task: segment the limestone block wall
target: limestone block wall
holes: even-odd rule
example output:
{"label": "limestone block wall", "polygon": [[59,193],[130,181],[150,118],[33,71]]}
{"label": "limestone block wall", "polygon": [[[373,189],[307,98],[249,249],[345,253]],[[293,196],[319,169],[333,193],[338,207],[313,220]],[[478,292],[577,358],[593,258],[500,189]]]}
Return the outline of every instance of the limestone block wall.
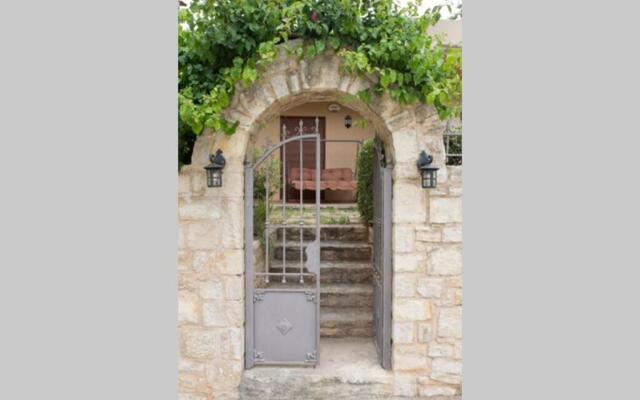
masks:
{"label": "limestone block wall", "polygon": [[207,190],[202,166],[185,166],[179,175],[178,312],[178,346],[179,374],[178,391],[180,400],[201,400],[234,398],[243,368],[244,338],[244,276],[243,229],[243,198],[229,195],[232,172],[224,175],[226,190]]}
{"label": "limestone block wall", "polygon": [[[410,189],[417,177],[402,177],[400,168],[394,173],[393,292],[393,372],[395,376],[394,395],[401,397],[423,397],[459,395],[462,380],[462,168],[449,166],[439,177],[446,177],[435,190]],[[223,212],[228,217],[242,218],[241,201],[207,190],[200,167],[186,167],[180,174],[179,212],[180,220],[179,247],[179,313],[178,317],[179,343],[179,400],[235,399],[243,368],[244,336],[244,269],[242,243],[230,236],[242,237],[240,225],[222,230],[226,240],[214,232],[223,228],[214,221],[221,221]],[[257,242],[253,244],[256,268],[261,269],[263,253]],[[212,250],[213,243],[228,243]],[[415,201],[404,200],[408,193]],[[419,217],[419,223],[408,217]]]}
{"label": "limestone block wall", "polygon": [[[393,281],[393,367],[395,375],[395,394],[399,396],[415,397],[452,396],[461,394],[462,372],[462,166],[448,166],[439,176],[446,177],[446,181],[440,181],[437,188],[432,190],[412,189],[411,179],[402,178],[397,170],[394,184]],[[405,191],[411,191],[410,197],[418,201],[410,202]]]}

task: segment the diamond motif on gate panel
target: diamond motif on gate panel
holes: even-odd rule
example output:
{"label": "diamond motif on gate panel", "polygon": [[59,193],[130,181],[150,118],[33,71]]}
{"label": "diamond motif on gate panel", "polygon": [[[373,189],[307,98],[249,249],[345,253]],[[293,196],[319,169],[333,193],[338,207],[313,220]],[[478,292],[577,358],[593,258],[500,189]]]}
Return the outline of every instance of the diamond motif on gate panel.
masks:
{"label": "diamond motif on gate panel", "polygon": [[282,335],[286,335],[293,327],[293,325],[288,321],[286,317],[284,317],[276,327],[280,332]]}

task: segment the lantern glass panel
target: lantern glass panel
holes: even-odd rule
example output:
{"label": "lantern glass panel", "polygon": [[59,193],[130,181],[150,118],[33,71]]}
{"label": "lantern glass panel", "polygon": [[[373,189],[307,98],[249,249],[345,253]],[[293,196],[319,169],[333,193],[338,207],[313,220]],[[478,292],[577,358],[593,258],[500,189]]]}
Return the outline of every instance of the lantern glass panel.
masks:
{"label": "lantern glass panel", "polygon": [[210,187],[221,187],[222,185],[222,181],[221,174],[222,176],[222,171],[217,169],[207,169],[207,186]]}
{"label": "lantern glass panel", "polygon": [[221,171],[217,170],[213,170],[211,176],[211,186],[214,187],[221,187],[222,185],[222,175]]}
{"label": "lantern glass panel", "polygon": [[425,188],[434,188],[436,185],[436,171],[434,170],[426,170],[422,171],[422,187]]}

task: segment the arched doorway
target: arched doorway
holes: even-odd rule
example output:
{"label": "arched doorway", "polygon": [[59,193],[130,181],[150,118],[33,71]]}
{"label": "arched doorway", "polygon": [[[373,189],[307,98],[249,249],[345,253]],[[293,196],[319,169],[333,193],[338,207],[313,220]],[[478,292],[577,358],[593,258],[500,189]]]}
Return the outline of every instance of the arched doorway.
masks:
{"label": "arched doorway", "polygon": [[[349,181],[336,181],[335,172],[348,170],[350,179],[355,179],[348,168],[325,169],[322,161],[330,155],[325,153],[327,139],[321,133],[319,119],[325,117],[318,117],[305,127],[305,119],[300,117],[298,129],[292,134],[284,123],[279,143],[268,145],[260,155],[245,163],[245,243],[258,242],[259,254],[255,255],[255,246],[245,246],[246,286],[246,340],[245,365],[248,369],[256,365],[316,365],[320,360],[320,346],[357,348],[360,354],[369,349],[373,358],[377,349],[378,363],[385,368],[391,368],[391,164],[385,159],[383,141],[377,138],[368,170],[373,172],[373,186],[363,189],[373,191],[375,218],[370,229],[357,218],[352,224],[342,225],[327,217],[333,208],[320,208],[321,192],[345,186]],[[316,198],[310,205],[303,196],[289,198],[288,184],[310,193]],[[339,144],[346,145],[354,140],[336,139]],[[314,163],[306,164],[309,155]],[[302,151],[306,147],[312,151]]]}
{"label": "arched doorway", "polygon": [[[421,256],[425,245],[416,242],[417,230],[429,224],[428,218],[430,193],[420,189],[419,178],[415,163],[419,149],[425,149],[434,156],[435,164],[444,165],[444,151],[436,115],[432,109],[424,105],[406,106],[398,104],[385,95],[368,104],[353,99],[353,95],[372,84],[366,78],[341,75],[340,70],[340,58],[329,52],[310,61],[290,59],[283,49],[277,60],[261,76],[261,80],[250,88],[238,90],[227,113],[228,119],[240,122],[236,133],[231,136],[202,134],[197,140],[192,158],[194,164],[183,169],[182,176],[189,176],[191,187],[185,189],[185,201],[197,220],[184,220],[184,245],[197,256],[204,253],[212,263],[209,270],[201,270],[206,281],[217,279],[215,274],[223,274],[225,287],[232,287],[245,280],[243,256],[246,248],[252,246],[244,240],[245,162],[251,160],[253,145],[259,137],[262,126],[270,120],[279,117],[283,111],[310,102],[337,102],[357,111],[371,123],[385,150],[385,158],[394,164],[392,176],[393,211],[391,247],[393,252],[392,258],[405,282],[409,275],[425,277]],[[392,368],[401,370],[428,368],[428,362],[405,356],[416,347],[425,345],[416,342],[432,340],[426,333],[432,317],[428,299],[419,298],[420,294],[406,292],[399,296],[393,295],[392,305],[395,311],[392,323],[415,329],[393,343]],[[202,332],[189,329],[187,339],[194,338],[188,345],[186,354],[200,355],[197,339],[210,334],[208,328],[222,333],[225,343],[240,343],[241,347],[223,348],[220,355],[213,350],[205,352],[238,371],[243,367],[237,363],[250,351],[245,344],[245,319],[229,318],[211,319],[212,328],[206,327]],[[224,187],[206,191],[201,185],[202,166],[208,164],[208,155],[218,148],[223,149],[227,162]],[[221,307],[236,306],[237,294],[230,294],[228,299],[215,302]],[[221,315],[222,307],[211,315]],[[439,176],[442,183],[447,176]],[[242,295],[242,306],[247,306]]]}

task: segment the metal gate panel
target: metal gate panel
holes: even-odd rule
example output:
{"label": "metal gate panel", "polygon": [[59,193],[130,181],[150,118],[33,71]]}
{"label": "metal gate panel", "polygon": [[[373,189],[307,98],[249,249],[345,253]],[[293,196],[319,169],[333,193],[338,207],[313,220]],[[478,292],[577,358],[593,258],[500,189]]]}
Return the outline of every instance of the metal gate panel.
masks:
{"label": "metal gate panel", "polygon": [[392,287],[391,252],[391,202],[392,168],[385,160],[381,141],[376,138],[374,148],[373,187],[374,192],[373,201],[374,211],[373,256],[374,294],[374,340],[381,365],[386,369],[391,369],[391,291]]}
{"label": "metal gate panel", "polygon": [[[245,367],[250,368],[257,364],[302,365],[316,365],[319,361],[318,352],[320,328],[320,306],[319,302],[320,284],[320,220],[319,216],[320,190],[320,172],[321,140],[316,119],[315,134],[304,134],[302,119],[297,136],[288,136],[283,125],[283,140],[270,148],[253,164],[245,162],[245,265],[246,269],[245,294]],[[268,173],[265,185],[267,213],[265,223],[265,271],[255,271],[252,247],[254,231],[253,217],[254,207],[254,189],[254,181],[255,169],[278,149],[282,147],[282,187],[286,187],[288,170],[286,158],[286,143],[299,142],[301,156],[299,162],[299,178],[302,185],[303,175],[302,143],[307,140],[315,142],[316,160],[315,177],[315,223],[305,223],[304,218],[302,195],[299,200],[300,219],[296,225],[288,224],[286,189],[281,194],[282,219],[280,223],[271,223],[268,212],[270,191]],[[270,235],[281,228],[281,263],[272,270],[270,264]],[[300,229],[300,240],[296,243],[287,241],[286,229]],[[303,243],[303,229],[315,227],[315,241]],[[286,249],[291,247],[298,247],[300,256],[289,260]]]}
{"label": "metal gate panel", "polygon": [[257,289],[254,294],[255,315],[254,360],[255,364],[315,364],[317,357],[315,334],[316,297],[315,290],[301,291],[278,291]]}

